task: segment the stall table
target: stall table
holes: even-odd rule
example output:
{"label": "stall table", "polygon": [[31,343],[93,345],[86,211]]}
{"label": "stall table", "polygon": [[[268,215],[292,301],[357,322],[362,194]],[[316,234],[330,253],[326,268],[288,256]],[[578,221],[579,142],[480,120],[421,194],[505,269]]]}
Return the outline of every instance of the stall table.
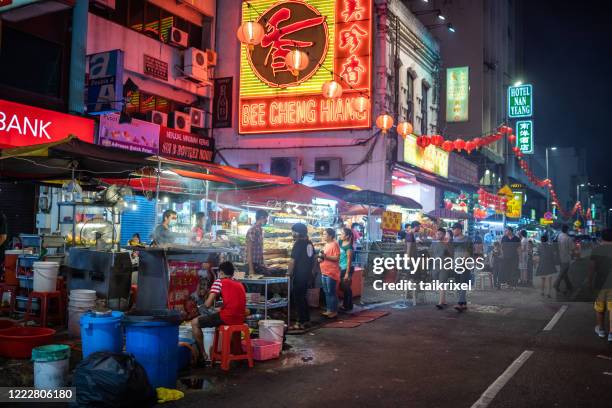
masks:
{"label": "stall table", "polygon": [[[264,298],[265,302],[263,304],[257,303],[247,303],[247,309],[253,309],[264,310],[264,319],[268,319],[268,309],[287,308],[287,324],[290,325],[290,296],[291,290],[289,277],[263,277],[259,279],[238,279],[238,281],[246,285],[264,285]],[[268,299],[268,286],[271,284],[287,284],[287,299],[283,301],[271,303]]]}

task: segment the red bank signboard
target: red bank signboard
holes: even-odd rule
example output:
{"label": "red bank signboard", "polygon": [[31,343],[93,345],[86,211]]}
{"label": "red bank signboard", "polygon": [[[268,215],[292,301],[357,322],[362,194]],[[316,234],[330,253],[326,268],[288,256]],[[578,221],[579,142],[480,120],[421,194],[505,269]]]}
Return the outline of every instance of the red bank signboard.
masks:
{"label": "red bank signboard", "polygon": [[[254,14],[247,4],[243,2],[243,22],[256,18],[264,28],[265,33],[261,43],[251,49],[243,46],[241,52],[240,90],[239,107],[239,132],[243,134],[292,132],[296,131],[371,128],[371,111],[359,112],[353,108],[353,101],[360,96],[370,97],[371,91],[372,0],[318,0],[300,1],[254,0],[249,2],[261,15]],[[295,48],[308,54],[308,65],[296,75],[286,66],[285,57]],[[323,84],[333,78],[343,86],[341,97],[328,99],[322,95]]]}
{"label": "red bank signboard", "polygon": [[90,143],[94,142],[94,121],[89,119],[67,114],[6,101],[0,99],[0,146],[5,148],[27,146],[55,142],[66,138],[71,135]]}

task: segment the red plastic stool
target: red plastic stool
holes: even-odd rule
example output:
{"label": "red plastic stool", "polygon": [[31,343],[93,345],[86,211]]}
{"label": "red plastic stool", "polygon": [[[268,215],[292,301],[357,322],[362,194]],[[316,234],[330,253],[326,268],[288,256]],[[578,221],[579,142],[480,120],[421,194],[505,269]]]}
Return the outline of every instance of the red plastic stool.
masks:
{"label": "red plastic stool", "polygon": [[[8,311],[9,316],[13,314],[15,310],[16,295],[18,290],[18,285],[13,285],[5,283],[0,283],[0,312]],[[4,297],[4,293],[10,293],[9,300],[9,306],[3,306],[2,302]]]}
{"label": "red plastic stool", "polygon": [[[41,323],[41,327],[47,327],[48,320],[55,320],[60,325],[64,325],[64,304],[60,290],[51,292],[33,292],[29,293],[24,320],[26,323],[31,320]],[[36,298],[39,299],[40,307],[40,312],[39,316],[34,315],[32,311],[32,300]],[[49,314],[49,304],[51,299],[57,299],[58,303],[58,310],[53,314]]]}
{"label": "red plastic stool", "polygon": [[[248,360],[248,365],[251,369],[253,365],[252,349],[251,346],[249,328],[245,323],[238,325],[223,325],[218,327],[215,332],[211,362],[214,366],[215,361],[220,361],[222,370],[229,371],[231,361],[244,360]],[[241,335],[244,335],[244,341],[247,352],[242,352]],[[221,351],[219,351],[219,338],[221,334]],[[241,351],[236,351],[237,348]]]}

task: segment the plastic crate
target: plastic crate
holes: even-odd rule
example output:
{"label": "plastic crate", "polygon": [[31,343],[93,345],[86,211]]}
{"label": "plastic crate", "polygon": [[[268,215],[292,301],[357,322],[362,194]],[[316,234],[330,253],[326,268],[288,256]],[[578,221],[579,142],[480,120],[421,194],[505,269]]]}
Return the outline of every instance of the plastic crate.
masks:
{"label": "plastic crate", "polygon": [[[282,349],[282,342],[276,342],[268,341],[260,339],[251,339],[251,344],[253,355],[253,359],[257,361],[263,361],[268,360],[275,359],[279,357]],[[243,349],[247,349],[245,344],[243,341]]]}

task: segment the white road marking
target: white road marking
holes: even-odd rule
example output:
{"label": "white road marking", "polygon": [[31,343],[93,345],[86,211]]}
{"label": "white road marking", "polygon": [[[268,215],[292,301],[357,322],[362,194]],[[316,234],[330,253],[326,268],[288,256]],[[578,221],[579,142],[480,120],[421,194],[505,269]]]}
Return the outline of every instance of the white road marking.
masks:
{"label": "white road marking", "polygon": [[567,309],[569,307],[566,305],[562,305],[561,307],[546,326],[544,327],[543,331],[548,331],[552,330],[555,325],[560,319]]}
{"label": "white road marking", "polygon": [[515,360],[512,363],[485,391],[477,401],[473,404],[471,408],[486,408],[493,400],[499,392],[529,358],[533,353],[534,351],[526,350]]}

